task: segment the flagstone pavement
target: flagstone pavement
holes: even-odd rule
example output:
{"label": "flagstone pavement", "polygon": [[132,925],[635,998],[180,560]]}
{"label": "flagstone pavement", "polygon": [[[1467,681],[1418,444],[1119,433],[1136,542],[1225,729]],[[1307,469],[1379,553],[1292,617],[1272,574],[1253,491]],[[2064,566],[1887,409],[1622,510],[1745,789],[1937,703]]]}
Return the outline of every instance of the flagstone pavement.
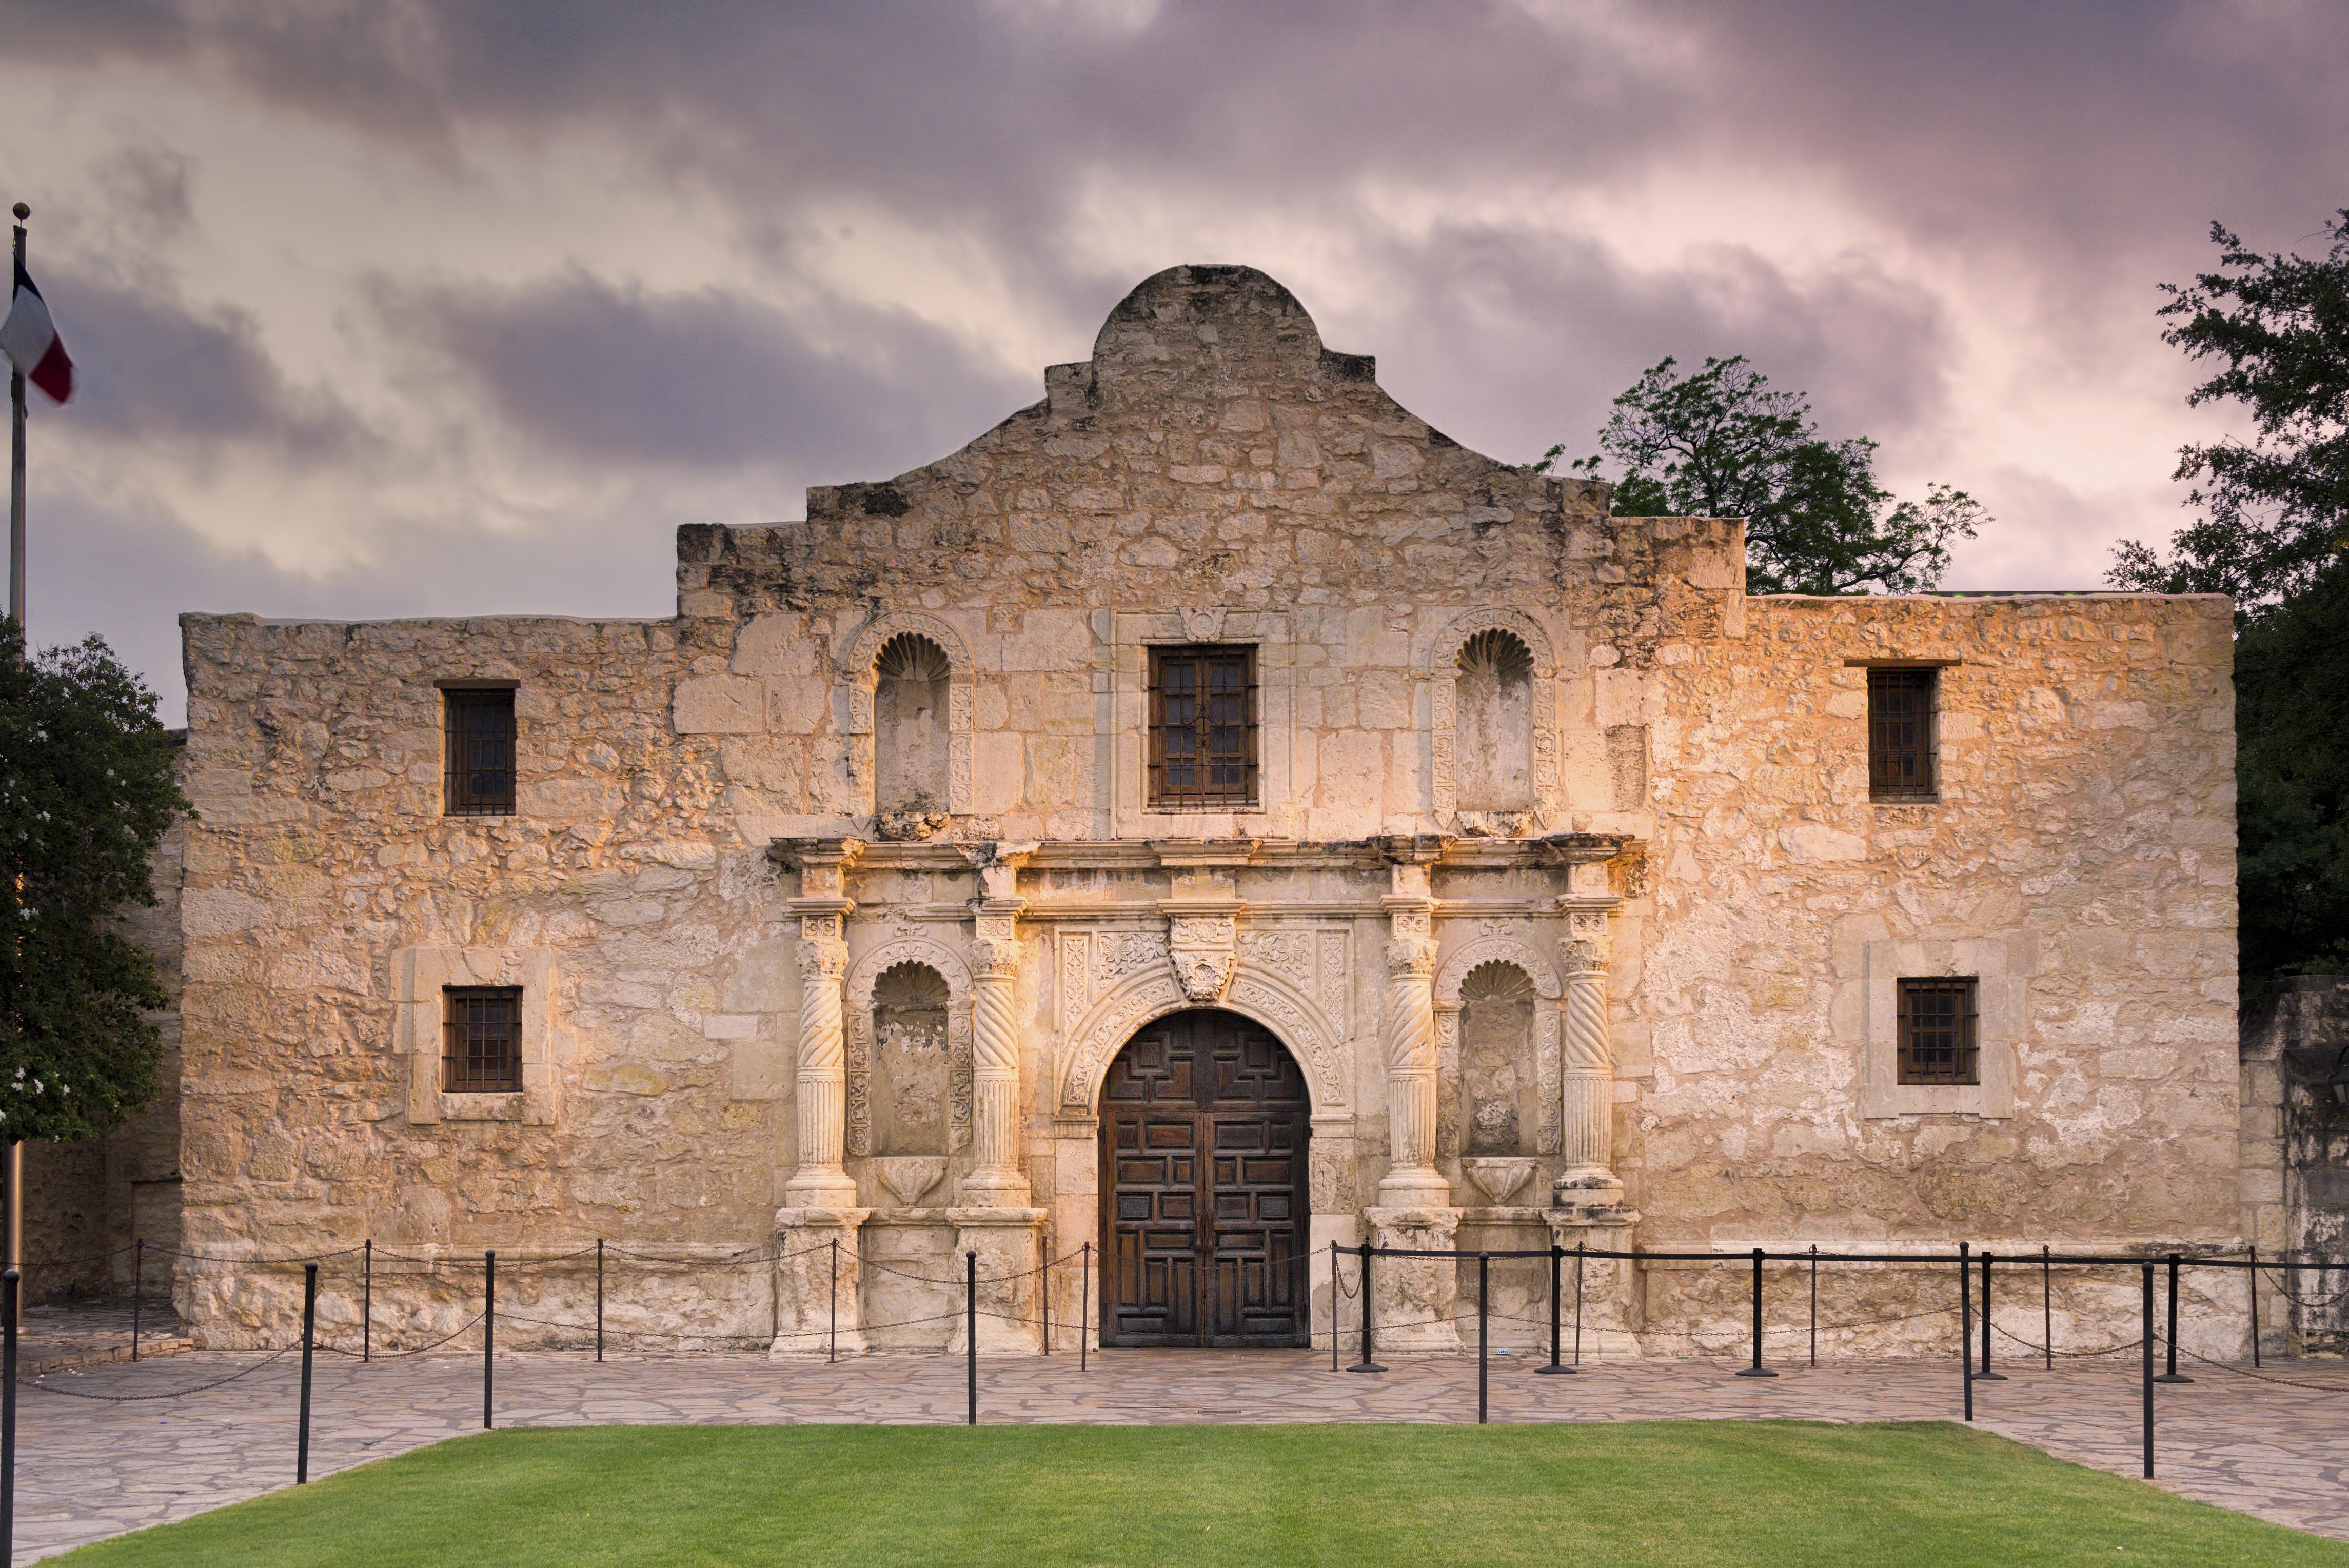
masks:
{"label": "flagstone pavement", "polygon": [[[261,1494],[293,1481],[299,1367],[296,1357],[200,1351],[133,1365],[102,1365],[29,1380],[19,1396],[16,1563]],[[1381,1376],[1332,1373],[1327,1353],[1108,1351],[1081,1371],[1074,1356],[979,1361],[979,1410],[982,1422],[1168,1423],[1331,1421],[1469,1422],[1477,1418],[1475,1358],[1392,1359]],[[965,1418],[964,1363],[949,1357],[874,1357],[826,1366],[729,1354],[594,1360],[585,1352],[501,1354],[495,1365],[495,1413],[500,1427],[636,1423],[959,1422]],[[2195,1364],[2193,1384],[2158,1388],[2158,1484],[2181,1494],[2349,1541],[2349,1364],[2271,1361],[2263,1372]],[[1696,1361],[1587,1367],[1576,1377],[1539,1377],[1522,1352],[1490,1362],[1489,1418],[1501,1422],[1671,1418],[1950,1419],[1959,1417],[1963,1390],[1955,1365],[1913,1361],[1783,1367],[1775,1379],[1735,1378],[1733,1363]],[[316,1368],[310,1473],[320,1476],[481,1428],[482,1367],[478,1352],[367,1363],[322,1357]],[[2009,1380],[1977,1385],[1978,1425],[2072,1460],[2134,1477],[2140,1469],[2140,1387],[2135,1358],[2125,1356],[2045,1370],[2008,1362]]]}

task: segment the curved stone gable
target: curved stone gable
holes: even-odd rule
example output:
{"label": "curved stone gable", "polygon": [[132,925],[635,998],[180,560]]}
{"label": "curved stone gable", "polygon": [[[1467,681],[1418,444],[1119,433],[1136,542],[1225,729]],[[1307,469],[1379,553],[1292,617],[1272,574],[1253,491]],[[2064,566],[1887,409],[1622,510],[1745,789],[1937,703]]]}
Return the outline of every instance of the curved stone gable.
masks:
{"label": "curved stone gable", "polygon": [[1375,603],[1398,575],[1451,590],[1464,601],[1588,592],[1601,578],[1648,580],[1654,573],[1613,564],[1651,548],[1647,535],[1606,517],[1607,486],[1528,473],[1464,448],[1394,401],[1377,384],[1371,357],[1328,351],[1303,304],[1267,273],[1238,266],[1180,266],[1147,278],[1109,314],[1089,360],[1046,370],[1047,396],[947,457],[885,480],[811,489],[805,523],[680,531],[680,603],[685,614],[720,615],[879,600],[901,603],[928,589],[985,603],[1208,603],[1251,608],[1299,603]]}

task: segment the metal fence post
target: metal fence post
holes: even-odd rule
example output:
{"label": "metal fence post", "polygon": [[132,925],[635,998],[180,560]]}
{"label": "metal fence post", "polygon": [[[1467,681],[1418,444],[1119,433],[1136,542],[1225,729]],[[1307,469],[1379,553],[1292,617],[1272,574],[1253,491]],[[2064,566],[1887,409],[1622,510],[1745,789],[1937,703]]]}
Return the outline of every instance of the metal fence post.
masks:
{"label": "metal fence post", "polygon": [[2249,1248],[2250,1315],[2251,1355],[2255,1370],[2261,1367],[2260,1330],[2258,1295],[2259,1267],[2256,1245]]}
{"label": "metal fence post", "polygon": [[[1081,1306],[1079,1326],[1081,1373],[1089,1367],[1089,1345],[1092,1333],[1092,1322],[1090,1307],[1090,1261],[1092,1243],[1088,1240],[1084,1243],[1081,1269]],[[1333,1303],[1333,1338],[1335,1307]]]}
{"label": "metal fence post", "polygon": [[1741,1370],[1735,1376],[1753,1377],[1775,1377],[1775,1372],[1763,1367],[1763,1266],[1765,1255],[1764,1249],[1757,1247],[1752,1251],[1753,1275],[1752,1287],[1752,1365]]}
{"label": "metal fence post", "polygon": [[1582,1337],[1582,1315],[1584,1272],[1586,1244],[1578,1241],[1577,1251],[1577,1265],[1575,1273],[1575,1295],[1573,1366],[1578,1368]]}
{"label": "metal fence post", "polygon": [[1478,1424],[1486,1424],[1488,1418],[1489,1315],[1488,1306],[1489,1274],[1489,1255],[1482,1251],[1477,1255],[1478,1264]]}
{"label": "metal fence post", "polygon": [[1041,1327],[1042,1353],[1048,1358],[1051,1351],[1050,1302],[1053,1260],[1048,1254],[1040,1268],[1040,1309]]}
{"label": "metal fence post", "polygon": [[836,1363],[837,1336],[837,1277],[838,1241],[835,1236],[830,1243],[830,1276],[828,1295],[828,1363]]}
{"label": "metal fence post", "polygon": [[978,1419],[977,1357],[976,1342],[976,1272],[977,1255],[975,1249],[966,1253],[967,1374],[967,1424],[976,1426]]}
{"label": "metal fence post", "polygon": [[1356,1373],[1378,1373],[1386,1370],[1372,1360],[1373,1338],[1372,1283],[1372,1245],[1365,1240],[1359,1249],[1361,1261],[1360,1285],[1362,1310],[1361,1330],[1361,1360],[1347,1370]]}
{"label": "metal fence post", "polygon": [[2043,1346],[2045,1369],[2052,1371],[2053,1360],[2052,1307],[2052,1263],[2048,1245],[2043,1243]]}
{"label": "metal fence post", "polygon": [[1575,1368],[1561,1364],[1561,1292],[1564,1249],[1554,1241],[1549,1258],[1550,1312],[1550,1357],[1548,1365],[1537,1369],[1538,1374],[1550,1375],[1571,1374]]}
{"label": "metal fence post", "polygon": [[2148,1480],[2154,1478],[2154,1297],[2153,1264],[2148,1260],[2142,1264],[2142,1452],[2143,1477]]}
{"label": "metal fence post", "polygon": [[21,1279],[18,1268],[10,1266],[0,1272],[0,1563],[13,1563],[14,1491],[15,1488],[18,1344]]}
{"label": "metal fence post", "polygon": [[604,1360],[605,1346],[605,1239],[598,1236],[596,1246],[595,1297],[595,1359],[599,1364]]}
{"label": "metal fence post", "polygon": [[2178,1372],[2178,1337],[2180,1254],[2173,1251],[2168,1254],[2168,1283],[2166,1365],[2165,1372],[2156,1379],[2160,1382],[2177,1384],[2191,1383],[2194,1379]]}
{"label": "metal fence post", "polygon": [[493,1359],[495,1309],[495,1250],[487,1250],[485,1253],[485,1309],[483,1316],[483,1428],[488,1430],[492,1425],[493,1396]]}
{"label": "metal fence post", "polygon": [[1974,1419],[1973,1398],[1972,1326],[1971,1287],[1971,1273],[1970,1243],[1961,1241],[1959,1244],[1959,1259],[1961,1280],[1961,1380],[1963,1387],[1963,1417],[1968,1423]]}
{"label": "metal fence post", "polygon": [[317,1274],[317,1263],[311,1261],[305,1264],[305,1298],[297,1440],[297,1485],[306,1484],[307,1475],[312,1400],[312,1380]]}
{"label": "metal fence post", "polygon": [[363,1243],[363,1303],[362,1324],[362,1360],[364,1365],[371,1360],[372,1237],[366,1239]]}
{"label": "metal fence post", "polygon": [[1817,1299],[1817,1267],[1818,1262],[1816,1243],[1809,1245],[1810,1255],[1809,1285],[1809,1347],[1808,1360],[1810,1367],[1816,1368]]}
{"label": "metal fence post", "polygon": [[140,1360],[142,1299],[140,1290],[143,1274],[143,1238],[134,1238],[134,1268],[132,1299],[133,1314],[133,1328],[130,1359],[134,1364]]}
{"label": "metal fence post", "polygon": [[2005,1380],[2004,1376],[1992,1370],[1992,1253],[1986,1249],[1982,1255],[1982,1331],[1980,1368],[1976,1374],[1976,1380]]}

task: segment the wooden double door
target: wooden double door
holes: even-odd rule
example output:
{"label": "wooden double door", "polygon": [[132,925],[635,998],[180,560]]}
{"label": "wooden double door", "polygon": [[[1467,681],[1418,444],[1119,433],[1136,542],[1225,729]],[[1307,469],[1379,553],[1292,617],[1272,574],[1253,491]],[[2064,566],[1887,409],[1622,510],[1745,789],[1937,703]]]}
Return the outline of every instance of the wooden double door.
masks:
{"label": "wooden double door", "polygon": [[1102,1090],[1100,1164],[1104,1246],[1102,1343],[1122,1346],[1293,1347],[1309,1345],[1302,1260],[1307,1253],[1309,1096],[1302,1074],[1284,1047],[1265,1029],[1235,1014],[1201,1010],[1173,1013],[1138,1033],[1112,1066]]}

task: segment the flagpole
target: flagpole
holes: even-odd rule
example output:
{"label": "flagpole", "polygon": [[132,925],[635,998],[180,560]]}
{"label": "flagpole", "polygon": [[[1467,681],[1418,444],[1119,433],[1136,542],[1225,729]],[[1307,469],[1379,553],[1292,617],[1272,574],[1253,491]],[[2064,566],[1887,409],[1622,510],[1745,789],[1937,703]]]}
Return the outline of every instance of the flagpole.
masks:
{"label": "flagpole", "polygon": [[[11,469],[10,611],[28,653],[29,636],[26,628],[27,577],[26,500],[26,397],[25,374],[11,365],[12,440]],[[24,274],[26,247],[26,220],[29,218],[29,204],[20,201],[14,205],[14,275]]]}
{"label": "flagpole", "polygon": [[[27,618],[27,531],[26,530],[26,380],[22,370],[11,366],[10,614],[15,621],[19,637],[16,656],[29,658],[30,649]],[[21,1272],[23,1242],[23,1150],[21,1141],[11,1137],[5,1141],[5,1266]],[[13,207],[15,277],[25,274],[28,204],[19,201]]]}

